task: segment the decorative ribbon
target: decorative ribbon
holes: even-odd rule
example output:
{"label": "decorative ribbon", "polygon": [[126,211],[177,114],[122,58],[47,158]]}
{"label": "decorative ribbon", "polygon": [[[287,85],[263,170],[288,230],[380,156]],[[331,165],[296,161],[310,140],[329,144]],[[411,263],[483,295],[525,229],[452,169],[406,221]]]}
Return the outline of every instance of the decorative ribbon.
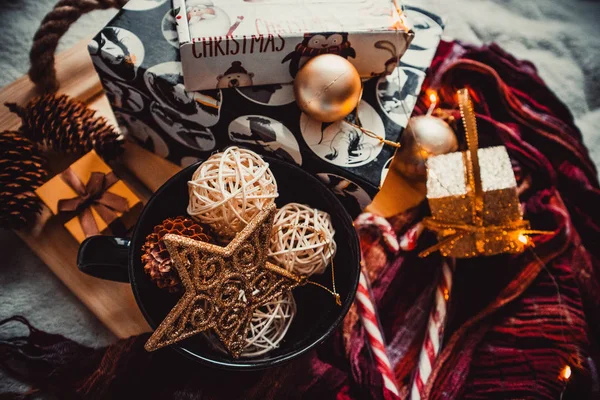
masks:
{"label": "decorative ribbon", "polygon": [[123,213],[129,210],[128,200],[122,196],[106,191],[119,180],[113,172],[106,174],[99,172],[93,172],[85,186],[81,180],[70,167],[60,174],[63,181],[76,192],[78,196],[73,198],[58,200],[58,212],[79,212],[78,217],[83,233],[87,237],[101,233],[100,232],[92,211],[92,207],[111,229],[114,234],[123,234],[126,230],[119,218],[118,212]]}
{"label": "decorative ribbon", "polygon": [[451,243],[459,240],[469,234],[473,234],[475,238],[476,251],[480,254],[485,253],[485,238],[490,234],[510,235],[515,233],[522,234],[548,234],[553,232],[529,230],[529,222],[521,219],[504,223],[500,225],[484,225],[483,215],[484,205],[483,197],[484,193],[482,186],[478,153],[478,136],[475,112],[468,90],[464,88],[457,91],[459,106],[465,132],[468,149],[464,157],[466,168],[468,190],[473,193],[471,205],[471,222],[463,222],[445,221],[437,218],[429,217],[423,220],[423,225],[445,239],[421,252],[419,257],[425,257]]}

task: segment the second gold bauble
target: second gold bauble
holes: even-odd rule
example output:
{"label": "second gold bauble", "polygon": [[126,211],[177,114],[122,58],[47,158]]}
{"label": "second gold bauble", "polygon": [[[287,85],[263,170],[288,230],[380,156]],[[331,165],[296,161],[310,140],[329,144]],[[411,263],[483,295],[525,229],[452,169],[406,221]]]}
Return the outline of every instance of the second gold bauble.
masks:
{"label": "second gold bauble", "polygon": [[396,156],[397,160],[395,164],[401,174],[407,178],[419,181],[425,182],[427,177],[426,162],[429,157],[456,151],[458,147],[457,137],[451,127],[442,119],[427,115],[411,117],[408,124],[401,138],[401,146]]}
{"label": "second gold bauble", "polygon": [[310,117],[321,122],[335,122],[343,119],[357,107],[362,95],[362,83],[359,75],[354,66],[343,57],[332,54],[323,54],[310,59],[300,70],[294,80],[294,90],[296,101],[300,109]]}

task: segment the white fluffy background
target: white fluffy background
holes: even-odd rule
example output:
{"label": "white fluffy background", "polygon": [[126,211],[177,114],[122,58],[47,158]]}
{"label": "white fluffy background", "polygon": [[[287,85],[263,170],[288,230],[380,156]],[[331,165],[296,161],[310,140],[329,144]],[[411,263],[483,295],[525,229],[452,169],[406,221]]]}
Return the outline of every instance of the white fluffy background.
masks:
{"label": "white fluffy background", "polygon": [[[546,83],[570,109],[574,116],[596,165],[600,165],[600,42],[600,3],[590,0],[415,0],[410,3],[444,16],[446,20],[445,37],[477,44],[495,42],[517,57],[534,62]],[[0,235],[0,248],[4,251],[0,263],[0,319],[16,314],[24,315],[40,328],[69,336],[88,345],[97,346],[106,344],[115,339],[102,325],[28,249],[14,234],[3,231]],[[28,53],[34,33],[44,15],[50,10],[57,0],[0,0],[0,87],[6,85],[25,73],[29,67]],[[71,29],[62,41],[59,50],[64,49],[98,31],[115,11],[97,11],[81,18]],[[0,393],[23,388],[0,374]],[[4,329],[0,334],[0,340],[17,331]]]}

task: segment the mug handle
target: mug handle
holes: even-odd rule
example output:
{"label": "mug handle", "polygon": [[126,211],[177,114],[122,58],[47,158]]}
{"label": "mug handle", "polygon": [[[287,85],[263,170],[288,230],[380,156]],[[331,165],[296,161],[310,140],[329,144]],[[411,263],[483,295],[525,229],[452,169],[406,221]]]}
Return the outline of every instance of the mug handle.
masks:
{"label": "mug handle", "polygon": [[118,282],[129,282],[128,267],[128,256],[131,240],[123,238],[99,235],[90,237],[83,241],[80,246],[77,257],[77,266],[80,271],[95,277]]}

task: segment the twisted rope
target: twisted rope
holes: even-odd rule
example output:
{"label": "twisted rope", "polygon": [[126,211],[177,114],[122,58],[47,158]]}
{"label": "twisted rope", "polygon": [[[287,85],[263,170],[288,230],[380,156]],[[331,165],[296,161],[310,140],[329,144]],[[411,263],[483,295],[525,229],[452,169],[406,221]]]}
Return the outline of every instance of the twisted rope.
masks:
{"label": "twisted rope", "polygon": [[29,72],[29,76],[32,82],[35,83],[39,90],[43,92],[55,92],[58,88],[58,83],[56,78],[55,61],[55,53],[59,40],[74,22],[82,15],[91,11],[99,9],[120,8],[126,4],[128,0],[62,0],[57,3],[52,11],[46,15],[42,22],[33,39],[33,45],[30,54],[30,60],[31,66]]}

